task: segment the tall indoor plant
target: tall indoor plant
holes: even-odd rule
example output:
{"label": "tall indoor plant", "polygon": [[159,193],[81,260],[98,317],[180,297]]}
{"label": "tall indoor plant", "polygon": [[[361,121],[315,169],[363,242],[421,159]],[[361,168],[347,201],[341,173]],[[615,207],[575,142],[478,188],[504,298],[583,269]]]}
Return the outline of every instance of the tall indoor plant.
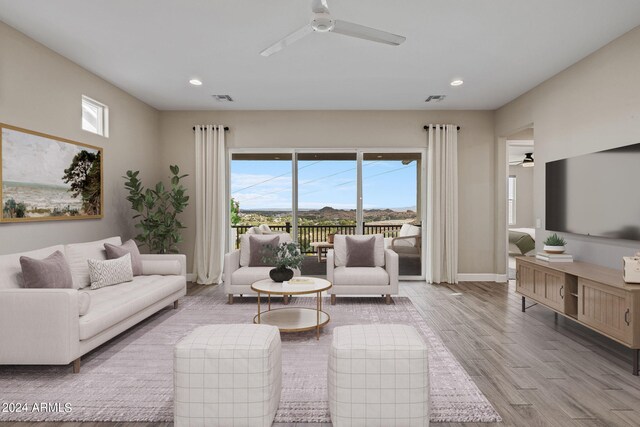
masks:
{"label": "tall indoor plant", "polygon": [[138,178],[139,172],[128,170],[123,178],[126,180],[125,187],[129,192],[127,199],[137,213],[133,218],[142,218],[135,226],[141,231],[134,239],[142,246],[147,246],[152,253],[177,253],[177,244],[182,241],[180,230],[186,228],[178,218],[178,214],[182,213],[188,205],[189,196],[186,195],[186,190],[181,183],[182,179],[188,175],[180,175],[178,165],[170,165],[171,174],[170,189],[165,188],[163,182],[158,182],[154,188],[145,188]]}

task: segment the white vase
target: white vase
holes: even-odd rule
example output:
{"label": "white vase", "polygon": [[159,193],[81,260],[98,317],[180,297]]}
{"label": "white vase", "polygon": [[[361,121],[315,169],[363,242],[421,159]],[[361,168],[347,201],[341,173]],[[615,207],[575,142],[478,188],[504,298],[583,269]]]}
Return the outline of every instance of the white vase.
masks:
{"label": "white vase", "polygon": [[553,254],[561,254],[565,252],[565,246],[554,246],[544,245],[544,248],[543,248],[546,253]]}

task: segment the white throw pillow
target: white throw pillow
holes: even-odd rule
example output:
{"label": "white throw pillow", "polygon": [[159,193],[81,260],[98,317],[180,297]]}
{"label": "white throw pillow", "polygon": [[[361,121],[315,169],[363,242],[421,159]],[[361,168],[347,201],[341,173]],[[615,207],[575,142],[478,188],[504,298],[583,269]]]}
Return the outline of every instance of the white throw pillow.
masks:
{"label": "white throw pillow", "polygon": [[[403,224],[399,233],[397,237],[401,237],[421,235],[421,228],[410,224]],[[399,246],[416,247],[416,239],[402,239],[394,241],[394,246]]]}
{"label": "white throw pillow", "polygon": [[131,261],[131,254],[127,254],[122,257],[111,260],[100,260],[88,259],[89,274],[91,283],[91,289],[98,289],[104,287],[131,281],[134,279]]}
{"label": "white throw pillow", "polygon": [[[249,266],[250,262],[250,243],[249,241],[250,235],[248,234],[241,235],[240,246],[241,255],[240,256],[240,266],[243,267]],[[279,237],[279,244],[292,242],[291,237],[288,233],[278,234],[274,234]],[[258,239],[267,241],[273,239],[274,235],[260,235],[252,234],[251,236]]]}
{"label": "white throw pillow", "polygon": [[264,234],[269,234],[272,232],[270,228],[267,224],[262,224],[257,228]]}
{"label": "white throw pillow", "polygon": [[[336,234],[334,238],[334,264],[338,267],[347,265],[347,260],[346,235]],[[385,263],[384,242],[384,238],[382,234],[375,234],[374,257],[374,263],[376,267],[384,267]],[[371,235],[352,235],[351,237],[360,240],[365,240],[371,237]]]}

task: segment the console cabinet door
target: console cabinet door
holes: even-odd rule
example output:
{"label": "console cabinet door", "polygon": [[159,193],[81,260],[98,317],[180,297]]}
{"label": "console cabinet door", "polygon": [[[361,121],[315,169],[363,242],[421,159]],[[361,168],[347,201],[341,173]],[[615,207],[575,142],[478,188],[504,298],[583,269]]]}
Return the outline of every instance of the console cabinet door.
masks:
{"label": "console cabinet door", "polygon": [[516,261],[517,265],[516,282],[516,289],[520,294],[533,297],[534,295],[534,271],[533,267],[527,264],[522,262]]}
{"label": "console cabinet door", "polygon": [[579,277],[578,284],[578,319],[602,333],[626,343],[631,344],[633,339],[632,334],[633,330],[632,326],[631,295],[625,291],[621,289],[605,285],[585,279]]}
{"label": "console cabinet door", "polygon": [[564,274],[545,270],[540,273],[544,278],[544,291],[545,289],[544,301],[548,306],[560,312],[564,312],[565,304],[564,300],[566,292],[565,291],[565,285]]}

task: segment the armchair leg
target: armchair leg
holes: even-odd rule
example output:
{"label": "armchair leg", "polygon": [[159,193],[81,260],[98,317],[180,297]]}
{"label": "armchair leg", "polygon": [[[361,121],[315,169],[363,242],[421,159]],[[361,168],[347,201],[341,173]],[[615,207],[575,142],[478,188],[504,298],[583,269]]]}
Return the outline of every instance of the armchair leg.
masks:
{"label": "armchair leg", "polygon": [[79,357],[72,362],[73,366],[73,373],[76,374],[80,372],[81,364],[81,358]]}
{"label": "armchair leg", "polygon": [[289,295],[284,295],[283,299],[283,303],[284,305],[288,305],[289,303]]}
{"label": "armchair leg", "polygon": [[388,294],[386,296],[386,304],[389,305],[390,305],[392,300],[391,301],[391,296],[392,295]]}
{"label": "armchair leg", "polygon": [[179,305],[179,301],[177,299],[175,302],[174,300],[173,307],[175,309],[177,309]]}
{"label": "armchair leg", "polygon": [[234,295],[232,294],[228,294],[228,304],[231,305],[234,303]]}
{"label": "armchair leg", "polygon": [[337,295],[333,294],[331,296],[331,305],[335,305],[336,303],[336,296]]}

